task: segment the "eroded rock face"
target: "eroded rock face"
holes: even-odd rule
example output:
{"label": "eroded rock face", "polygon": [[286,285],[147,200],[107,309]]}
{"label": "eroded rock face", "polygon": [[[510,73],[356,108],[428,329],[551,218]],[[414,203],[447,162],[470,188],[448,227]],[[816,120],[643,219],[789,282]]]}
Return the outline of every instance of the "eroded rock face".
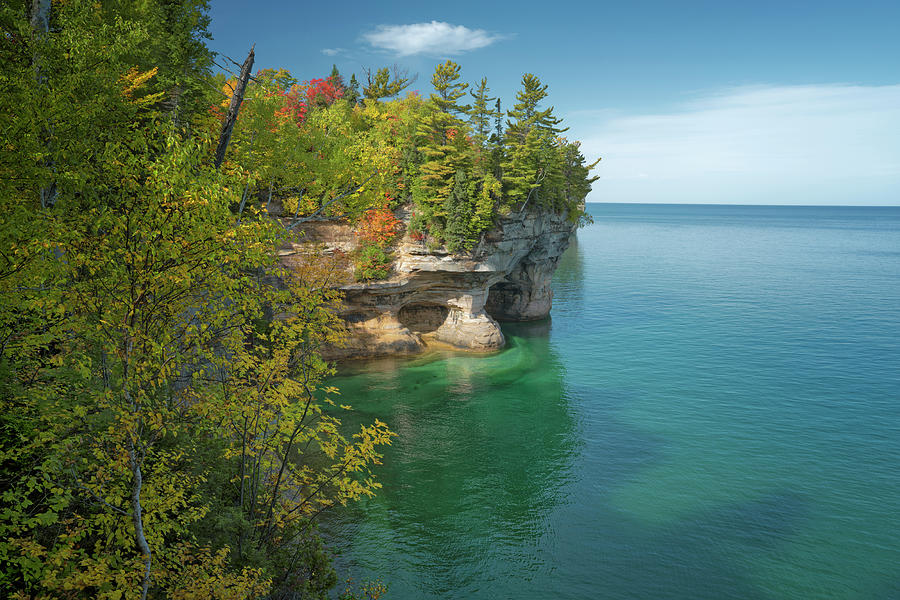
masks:
{"label": "eroded rock face", "polygon": [[[430,250],[422,243],[405,237],[397,248],[393,275],[387,280],[343,285],[346,308],[342,315],[348,324],[350,339],[348,347],[329,350],[328,357],[334,359],[410,354],[422,352],[432,340],[472,351],[489,351],[501,348],[505,342],[497,320],[525,321],[541,319],[549,314],[552,303],[551,278],[575,228],[567,214],[549,214],[530,211],[501,218],[497,227],[486,234],[480,243],[467,255],[452,254],[444,250]],[[329,246],[329,236],[333,237],[336,247],[343,251],[349,251],[350,227],[331,224],[327,229],[310,223],[305,241],[315,241]],[[287,258],[293,250],[286,247],[281,253]]]}

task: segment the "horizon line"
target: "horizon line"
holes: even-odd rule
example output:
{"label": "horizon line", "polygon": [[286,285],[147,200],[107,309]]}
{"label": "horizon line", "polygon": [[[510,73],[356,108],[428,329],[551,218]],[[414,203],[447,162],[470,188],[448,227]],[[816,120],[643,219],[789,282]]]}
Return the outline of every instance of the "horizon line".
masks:
{"label": "horizon line", "polygon": [[586,204],[629,205],[670,206],[730,206],[753,207],[798,207],[821,208],[900,208],[900,203],[896,204],[792,204],[770,203],[757,203],[753,204],[743,203],[717,203],[713,202],[707,203],[669,202],[618,202],[596,201],[586,201]]}

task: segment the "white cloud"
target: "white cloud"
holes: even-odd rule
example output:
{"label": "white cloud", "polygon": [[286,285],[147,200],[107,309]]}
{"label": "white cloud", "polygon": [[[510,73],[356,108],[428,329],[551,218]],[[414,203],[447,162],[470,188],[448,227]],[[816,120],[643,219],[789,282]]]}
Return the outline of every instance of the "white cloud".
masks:
{"label": "white cloud", "polygon": [[583,133],[586,156],[602,156],[600,179],[594,186],[593,200],[663,202],[900,203],[900,144],[895,137],[900,128],[900,85],[878,86],[832,85],[738,87],[710,94],[665,113],[630,116],[609,116],[578,127]]}
{"label": "white cloud", "polygon": [[345,52],[345,48],[325,48],[320,51],[327,56],[334,56]]}
{"label": "white cloud", "polygon": [[420,23],[404,25],[380,25],[373,31],[363,34],[363,39],[376,48],[393,52],[400,56],[407,56],[419,54],[446,56],[485,47],[504,37],[481,29],[470,29],[464,26],[435,21],[429,23]]}

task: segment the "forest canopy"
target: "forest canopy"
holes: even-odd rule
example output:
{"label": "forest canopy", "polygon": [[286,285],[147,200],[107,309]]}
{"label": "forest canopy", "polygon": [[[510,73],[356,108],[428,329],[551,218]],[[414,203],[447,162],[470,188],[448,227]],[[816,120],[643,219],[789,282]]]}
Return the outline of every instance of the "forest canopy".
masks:
{"label": "forest canopy", "polygon": [[[438,65],[430,81],[435,91],[425,98],[415,91],[404,92],[410,82],[402,72],[379,69],[360,93],[354,73],[347,83],[335,67],[327,77],[298,82],[287,70],[263,70],[251,81],[236,125],[230,163],[253,172],[252,190],[264,207],[272,198],[283,201],[285,211],[295,216],[337,216],[356,221],[370,208],[410,206],[413,214],[407,230],[460,253],[471,249],[485,231],[493,227],[497,216],[528,208],[566,212],[575,220],[582,216],[583,201],[594,179],[577,143],[567,140],[552,107],[544,107],[547,89],[534,74],[525,74],[511,109],[502,112],[499,98],[491,97],[486,78],[471,86],[461,80],[461,67],[450,60]],[[220,77],[223,99],[211,112],[221,120],[238,80]]]}

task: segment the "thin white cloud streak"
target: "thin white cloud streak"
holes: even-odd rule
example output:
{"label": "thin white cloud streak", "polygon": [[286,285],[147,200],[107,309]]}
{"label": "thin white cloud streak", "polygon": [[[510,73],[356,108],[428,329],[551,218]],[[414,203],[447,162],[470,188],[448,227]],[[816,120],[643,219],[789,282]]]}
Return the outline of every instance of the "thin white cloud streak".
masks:
{"label": "thin white cloud streak", "polygon": [[600,176],[590,200],[666,202],[900,203],[900,86],[809,85],[805,86],[760,86],[732,88],[699,99],[666,114],[613,117],[578,128],[585,132],[583,147],[587,156],[602,156]]}
{"label": "thin white cloud streak", "polygon": [[325,48],[320,51],[327,56],[335,56],[344,52],[345,52],[345,48]]}
{"label": "thin white cloud streak", "polygon": [[392,52],[401,57],[421,54],[447,56],[485,47],[503,38],[501,35],[493,34],[481,29],[470,29],[461,25],[454,25],[444,22],[432,21],[428,23],[419,23],[403,25],[378,25],[374,31],[363,34],[362,38],[374,47]]}

